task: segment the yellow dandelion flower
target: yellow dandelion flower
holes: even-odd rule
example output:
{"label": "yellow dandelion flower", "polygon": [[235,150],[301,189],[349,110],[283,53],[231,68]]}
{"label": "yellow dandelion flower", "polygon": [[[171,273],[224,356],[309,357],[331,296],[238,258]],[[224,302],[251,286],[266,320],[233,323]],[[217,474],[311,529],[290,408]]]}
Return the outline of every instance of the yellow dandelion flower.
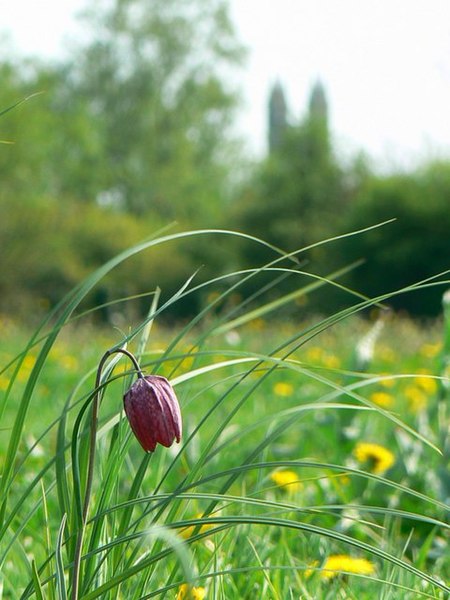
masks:
{"label": "yellow dandelion flower", "polygon": [[271,480],[279,487],[285,489],[286,491],[293,492],[297,491],[303,488],[303,484],[299,480],[298,475],[294,471],[288,470],[273,471],[270,476]]}
{"label": "yellow dandelion flower", "polygon": [[317,568],[319,564],[319,561],[316,560],[312,562],[304,572],[304,576],[307,578],[311,577],[311,575],[313,575]]}
{"label": "yellow dandelion flower", "polygon": [[25,382],[27,381],[31,371],[36,363],[36,358],[31,355],[27,355],[24,359],[17,377],[19,382]]}
{"label": "yellow dandelion flower", "polygon": [[322,361],[324,366],[328,368],[335,369],[339,368],[341,366],[341,362],[339,358],[335,355],[331,354],[327,354],[323,356]]}
{"label": "yellow dandelion flower", "polygon": [[367,463],[370,471],[377,474],[383,473],[391,467],[395,462],[395,458],[392,452],[383,446],[377,444],[360,442],[356,446],[353,453],[357,460],[362,463]]}
{"label": "yellow dandelion flower", "polygon": [[1,374],[0,377],[0,390],[2,391],[6,391],[9,385],[9,378],[7,377],[3,374]]}
{"label": "yellow dandelion flower", "polygon": [[350,477],[348,475],[344,474],[343,474],[339,476],[340,477],[336,480],[345,486],[349,485],[351,481]]}
{"label": "yellow dandelion flower", "polygon": [[439,342],[435,344],[428,343],[424,344],[420,349],[420,354],[426,358],[431,358],[429,359],[436,357],[441,350],[442,346],[440,342]]}
{"label": "yellow dandelion flower", "polygon": [[424,374],[414,378],[414,383],[426,393],[430,395],[436,393],[437,389],[437,384],[436,380],[427,376],[427,374]]}
{"label": "yellow dandelion flower", "polygon": [[229,358],[224,355],[220,354],[216,354],[218,355],[214,355],[212,359],[212,362],[216,364],[227,361],[228,359]]}
{"label": "yellow dandelion flower", "polygon": [[375,567],[373,563],[363,558],[355,558],[348,555],[331,555],[326,560],[322,567],[321,578],[329,580],[335,577],[341,573],[351,573],[365,575],[372,575],[375,571]]}
{"label": "yellow dandelion flower", "polygon": [[392,395],[386,392],[378,391],[380,392],[375,392],[370,395],[370,400],[375,404],[384,408],[388,408],[392,406],[394,402],[394,399]]}
{"label": "yellow dandelion flower", "polygon": [[186,356],[184,357],[180,366],[183,370],[187,372],[187,371],[191,370],[194,363],[194,361],[196,357],[196,353],[197,353],[199,349],[197,346],[193,347],[186,348]]}
{"label": "yellow dandelion flower", "polygon": [[205,588],[201,587],[193,587],[186,583],[181,585],[176,596],[176,600],[203,600],[206,596],[206,592]]}
{"label": "yellow dandelion flower", "polygon": [[115,368],[115,372],[114,370],[115,375],[123,374],[129,371],[130,371],[130,369],[129,365],[124,362],[120,362]]}
{"label": "yellow dandelion flower", "polygon": [[323,356],[324,352],[323,352],[322,348],[314,346],[316,347],[309,348],[306,355],[308,361],[316,362],[321,360]]}
{"label": "yellow dandelion flower", "polygon": [[22,367],[28,370],[31,370],[34,366],[36,362],[36,357],[32,355],[27,355],[24,359],[22,365]]}
{"label": "yellow dandelion flower", "polygon": [[[190,538],[194,533],[204,533],[209,530],[215,526],[212,524],[203,524],[199,527],[196,525],[189,526],[181,530],[180,535],[185,539]],[[197,513],[195,516],[196,519],[199,519],[203,517],[203,513]],[[198,532],[197,530],[198,527]]]}
{"label": "yellow dandelion flower", "polygon": [[285,382],[277,382],[273,387],[273,393],[279,396],[287,397],[292,395],[294,391],[294,387],[291,383]]}
{"label": "yellow dandelion flower", "polygon": [[384,379],[380,379],[379,384],[383,387],[387,388],[391,388],[395,386],[396,381],[394,378],[390,377],[385,374],[382,374],[383,378]]}
{"label": "yellow dandelion flower", "polygon": [[59,346],[53,346],[49,353],[49,358],[53,361],[57,361],[62,354],[61,350],[60,350]]}
{"label": "yellow dandelion flower", "polygon": [[346,486],[350,485],[351,481],[351,480],[347,473],[337,473],[339,474],[334,474],[328,477],[328,479],[333,486],[337,489],[339,490],[343,487],[341,486]]}
{"label": "yellow dandelion flower", "polygon": [[406,398],[407,398],[410,409],[414,412],[418,412],[424,409],[427,405],[428,400],[426,394],[418,387],[414,385],[410,385],[405,388],[404,393]]}

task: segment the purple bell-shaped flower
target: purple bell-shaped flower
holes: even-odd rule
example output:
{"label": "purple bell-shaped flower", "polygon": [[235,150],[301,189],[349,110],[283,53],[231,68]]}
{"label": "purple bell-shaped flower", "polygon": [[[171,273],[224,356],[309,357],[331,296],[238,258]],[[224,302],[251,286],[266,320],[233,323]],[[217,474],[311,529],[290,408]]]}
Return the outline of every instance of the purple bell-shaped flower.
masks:
{"label": "purple bell-shaped flower", "polygon": [[174,441],[180,442],[182,431],[182,425],[180,407],[174,391],[167,379],[161,376],[151,375],[149,376],[140,376],[124,395],[124,409],[134,434],[145,451],[150,452],[154,451],[158,443],[166,447],[170,447]]}

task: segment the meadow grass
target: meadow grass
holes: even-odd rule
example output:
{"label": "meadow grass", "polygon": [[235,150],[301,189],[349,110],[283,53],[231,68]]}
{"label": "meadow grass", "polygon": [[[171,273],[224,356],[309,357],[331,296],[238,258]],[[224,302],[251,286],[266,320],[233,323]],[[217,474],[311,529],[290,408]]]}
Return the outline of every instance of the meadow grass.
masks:
{"label": "meadow grass", "polygon": [[[422,326],[379,309],[372,319],[358,316],[389,301],[389,295],[369,300],[353,294],[350,307],[329,317],[302,319],[302,304],[321,285],[338,285],[332,273],[328,281],[311,275],[311,283],[274,304],[248,305],[239,295],[242,282],[263,273],[299,272],[291,257],[278,253],[271,264],[202,284],[208,293],[204,308],[190,322],[170,327],[159,325],[165,310],[197,286],[190,278],[171,299],[162,302],[157,288],[149,295],[149,316],[143,321],[123,323],[121,329],[93,325],[92,314],[80,314],[79,304],[107,272],[136,252],[183,236],[204,235],[196,231],[151,240],[113,259],[69,294],[32,335],[16,323],[3,317],[0,450],[2,456],[0,554],[2,598],[74,598],[74,562],[80,530],[84,530],[78,599],[188,598],[184,583],[193,584],[192,597],[289,599],[352,598],[446,598],[448,594],[448,425],[445,402],[448,391],[442,380],[445,352],[444,320]],[[89,451],[90,414],[97,364],[107,349],[126,347],[136,355],[144,372],[165,375],[175,387],[183,414],[184,433],[181,444],[146,455],[132,434],[122,409],[122,397],[136,376],[125,356],[113,356],[100,382],[101,403],[92,496],[85,525],[82,516]],[[274,312],[286,301],[297,302],[297,316],[286,323],[275,319]]]}

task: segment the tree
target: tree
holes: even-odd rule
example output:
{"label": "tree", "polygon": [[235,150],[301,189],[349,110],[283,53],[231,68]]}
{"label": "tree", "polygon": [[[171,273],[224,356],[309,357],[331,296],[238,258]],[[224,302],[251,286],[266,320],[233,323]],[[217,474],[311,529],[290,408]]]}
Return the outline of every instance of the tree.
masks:
{"label": "tree", "polygon": [[[59,100],[59,106],[70,114],[73,105],[83,105],[97,134],[93,143],[95,171],[91,175],[97,197],[139,214],[156,212],[167,220],[174,219],[202,224],[209,223],[217,216],[227,180],[229,162],[227,134],[238,96],[223,82],[226,70],[238,64],[242,54],[241,47],[236,43],[224,0],[195,0],[188,3],[181,0],[115,0],[94,6],[85,19],[94,31],[93,40],[79,50],[71,60],[69,82]],[[73,166],[79,165],[79,174],[69,185],[75,187],[85,171],[82,146],[73,150]],[[69,189],[70,193],[77,194],[77,189]]]}
{"label": "tree", "polygon": [[[325,237],[336,223],[336,214],[341,212],[343,197],[342,174],[333,152],[328,126],[326,98],[321,84],[316,84],[311,93],[308,112],[301,124],[286,126],[283,136],[278,136],[277,143],[272,145],[272,151],[257,171],[253,180],[244,192],[244,196],[238,210],[238,217],[244,229],[288,250],[293,250]],[[269,107],[269,123],[273,122],[274,97],[281,97],[279,89],[272,95]]]}
{"label": "tree", "polygon": [[[350,286],[370,296],[396,290],[446,271],[449,267],[450,245],[450,214],[449,207],[450,185],[450,163],[437,161],[424,166],[412,173],[396,173],[385,176],[369,176],[355,195],[348,217],[348,229],[355,230],[391,219],[395,221],[365,234],[347,239],[342,246],[344,260],[365,259],[365,264],[350,274],[349,279]],[[432,285],[421,291],[395,296],[388,301],[395,309],[404,309],[416,315],[433,315],[441,312],[441,298],[445,287]]]}
{"label": "tree", "polygon": [[[216,226],[229,183],[232,144],[228,130],[237,101],[235,91],[224,83],[226,71],[239,63],[242,48],[236,43],[224,0],[194,0],[188,3],[177,0],[115,0],[95,5],[87,19],[95,33],[62,64],[46,64],[19,60],[1,63],[0,111],[35,92],[44,92],[2,117],[0,138],[14,143],[1,146],[0,161],[0,213],[5,215],[0,224],[0,247],[5,248],[4,268],[0,277],[1,310],[17,310],[19,296],[27,308],[37,297],[53,304],[81,277],[120,250],[144,238],[175,219],[181,227]],[[140,261],[130,281],[130,272],[110,276],[108,294],[126,295],[148,291],[158,284],[168,295],[204,263],[206,252],[193,242],[179,250],[172,247],[169,257],[164,250]],[[194,310],[192,297],[189,303],[173,310]],[[206,255],[211,259],[215,250],[209,242]]]}
{"label": "tree", "polygon": [[[311,92],[306,116],[297,124],[287,124],[277,139],[271,146],[269,155],[256,169],[253,177],[243,191],[235,213],[238,227],[245,231],[265,240],[286,251],[294,251],[337,234],[344,229],[343,218],[346,199],[343,174],[334,154],[328,124],[326,99],[322,86],[318,83]],[[302,260],[307,259],[309,271],[318,274],[326,274],[343,264],[339,262],[335,249],[318,246],[302,254]],[[244,263],[251,266],[260,265],[275,258],[274,252],[257,245],[241,244],[240,251]],[[271,296],[290,291],[301,283],[299,277],[295,276],[277,284],[276,288],[269,291]],[[318,310],[330,308],[330,295],[327,291],[319,308],[316,295],[314,307]],[[273,123],[274,98],[281,97],[279,90],[272,95],[269,107],[269,123]],[[285,264],[292,268],[292,261]],[[265,283],[270,284],[268,276]]]}

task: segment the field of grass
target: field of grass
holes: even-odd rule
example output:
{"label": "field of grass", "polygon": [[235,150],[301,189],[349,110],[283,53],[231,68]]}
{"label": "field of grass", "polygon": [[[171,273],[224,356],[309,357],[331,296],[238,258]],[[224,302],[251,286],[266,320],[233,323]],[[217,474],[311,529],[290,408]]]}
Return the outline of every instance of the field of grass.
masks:
{"label": "field of grass", "polygon": [[[0,554],[1,577],[0,598],[69,598],[73,593],[77,538],[82,544],[78,599],[198,598],[225,599],[386,599],[447,598],[449,589],[448,462],[446,404],[448,389],[443,380],[444,320],[420,325],[398,315],[325,319],[280,323],[266,316],[245,319],[242,325],[231,318],[222,319],[220,297],[209,297],[209,309],[198,323],[163,329],[150,316],[144,324],[124,323],[125,334],[113,326],[97,328],[86,319],[70,321],[68,313],[46,325],[35,337],[8,318],[1,318],[1,411],[0,452],[2,457]],[[133,435],[123,411],[122,396],[137,375],[125,355],[114,354],[104,371],[92,489],[85,523],[81,510],[86,494],[91,406],[97,366],[105,351],[126,345],[138,358],[144,372],[167,376],[176,390],[183,417],[183,442],[145,454]],[[158,310],[155,294],[152,311]]]}

